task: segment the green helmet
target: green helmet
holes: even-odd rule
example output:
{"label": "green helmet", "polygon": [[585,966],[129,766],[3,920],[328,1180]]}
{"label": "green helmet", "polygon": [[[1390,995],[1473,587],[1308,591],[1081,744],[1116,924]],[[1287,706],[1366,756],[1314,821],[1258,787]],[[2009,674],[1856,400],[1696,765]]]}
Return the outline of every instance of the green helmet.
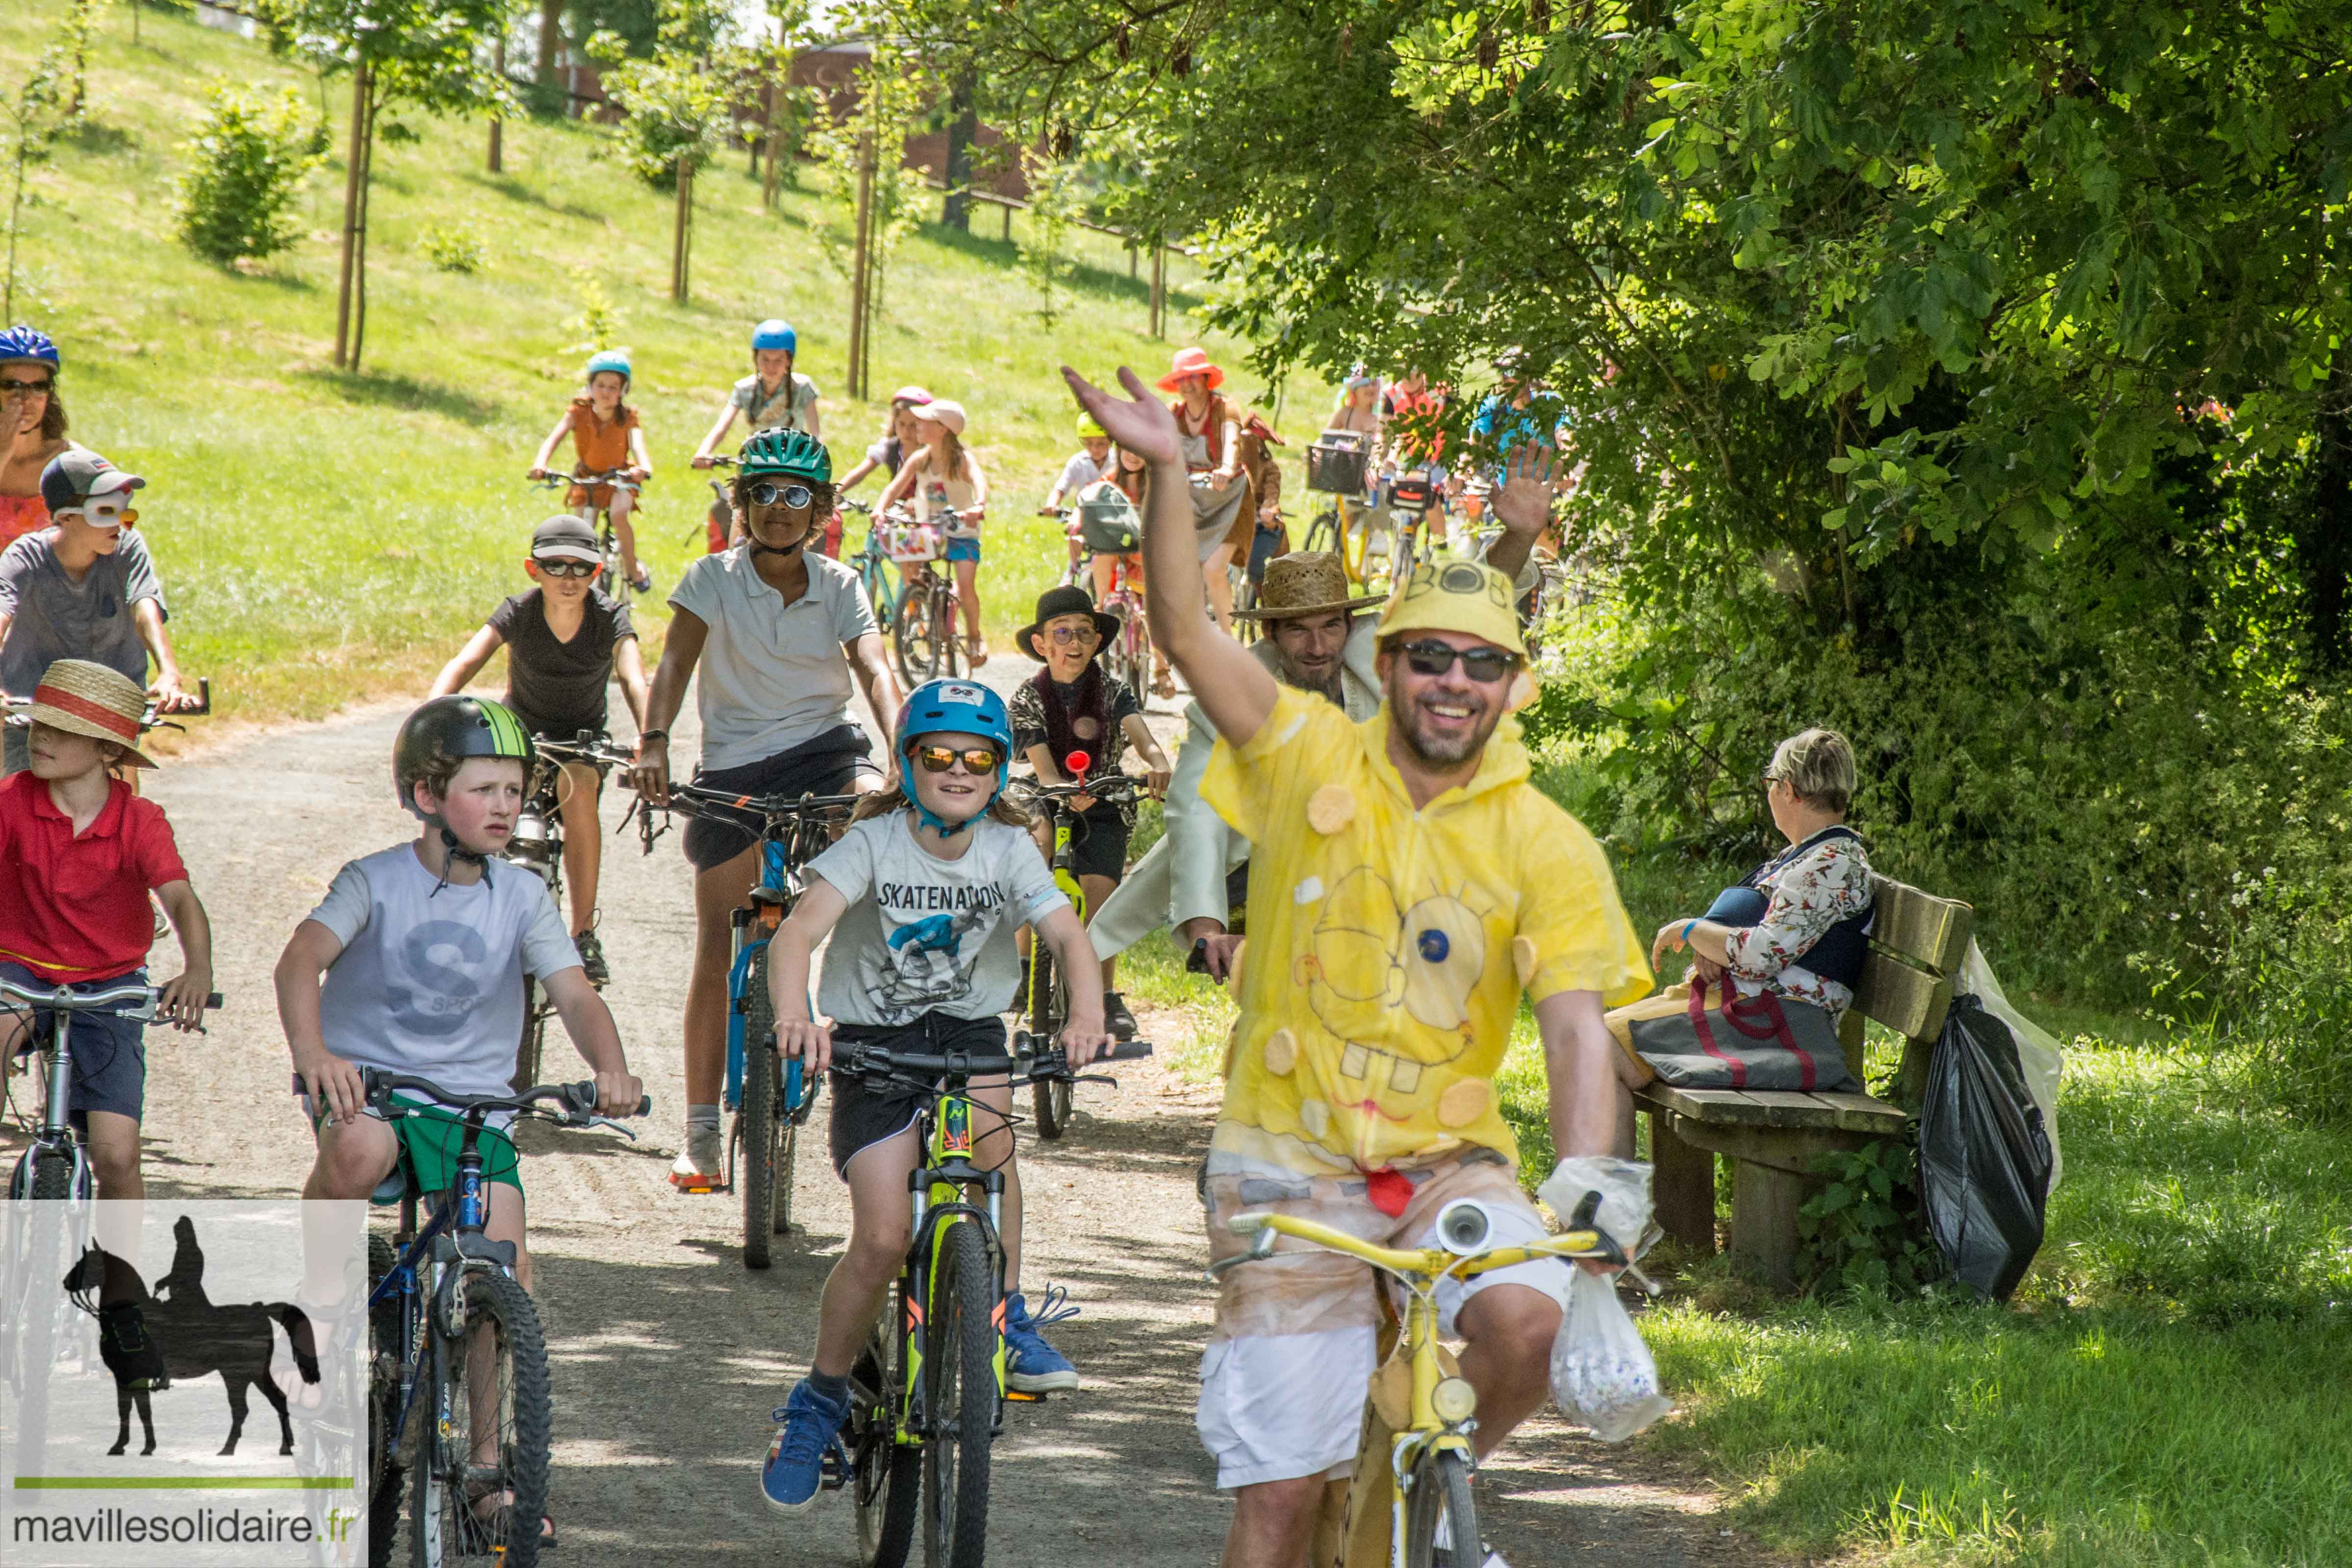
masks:
{"label": "green helmet", "polygon": [[1081,438],[1108,438],[1108,433],[1090,413],[1080,411],[1076,420],[1076,430]]}
{"label": "green helmet", "polygon": [[615,372],[622,376],[625,386],[632,378],[632,368],[627,350],[610,349],[598,352],[588,360],[584,375],[589,381],[602,372]]}
{"label": "green helmet", "polygon": [[498,701],[471,696],[455,695],[429,700],[405,719],[396,737],[394,767],[396,796],[403,806],[423,817],[414,803],[413,785],[427,776],[439,758],[513,758],[522,762],[528,778],[535,752],[530,735],[511,710]]}
{"label": "green helmet", "polygon": [[775,426],[757,432],[741,447],[739,456],[739,474],[745,479],[767,475],[781,475],[816,483],[831,483],[832,470],[829,451],[821,441],[803,431]]}

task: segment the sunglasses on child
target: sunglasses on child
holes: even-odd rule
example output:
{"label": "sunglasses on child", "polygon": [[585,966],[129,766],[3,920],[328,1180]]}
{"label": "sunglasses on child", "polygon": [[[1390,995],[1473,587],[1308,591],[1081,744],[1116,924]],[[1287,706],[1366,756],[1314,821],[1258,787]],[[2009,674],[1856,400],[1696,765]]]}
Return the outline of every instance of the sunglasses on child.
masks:
{"label": "sunglasses on child", "polygon": [[1491,647],[1463,650],[1432,639],[1402,644],[1398,649],[1412,671],[1424,677],[1441,677],[1449,672],[1458,658],[1470,679],[1483,686],[1496,683],[1510,675],[1519,664],[1517,656]]}
{"label": "sunglasses on child", "polygon": [[534,563],[542,575],[559,578],[584,578],[593,576],[601,568],[601,563],[571,558],[533,557]]}
{"label": "sunglasses on child", "polygon": [[998,753],[988,748],[963,750],[942,746],[921,746],[913,749],[912,754],[926,771],[932,773],[946,773],[961,759],[967,773],[977,775],[995,773],[1001,763]]}
{"label": "sunglasses on child", "polygon": [[55,384],[53,379],[47,378],[28,381],[11,378],[0,378],[0,401],[10,401],[47,395],[52,391]]}
{"label": "sunglasses on child", "polygon": [[763,480],[752,484],[746,492],[751,504],[765,507],[775,505],[780,501],[788,509],[797,510],[808,508],[814,499],[813,490],[807,486],[796,483],[782,485],[770,481]]}

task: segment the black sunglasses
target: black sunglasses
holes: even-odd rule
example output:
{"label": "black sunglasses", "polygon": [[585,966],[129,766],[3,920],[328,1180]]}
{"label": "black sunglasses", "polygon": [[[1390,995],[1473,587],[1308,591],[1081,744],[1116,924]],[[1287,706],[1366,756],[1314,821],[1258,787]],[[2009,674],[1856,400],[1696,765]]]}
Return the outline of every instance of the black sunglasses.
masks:
{"label": "black sunglasses", "polygon": [[30,381],[0,378],[0,398],[26,397],[47,395],[53,390],[55,384],[54,378]]}
{"label": "black sunglasses", "polygon": [[1450,671],[1457,658],[1471,679],[1480,684],[1495,684],[1510,675],[1518,667],[1518,657],[1491,647],[1463,650],[1432,639],[1402,644],[1399,649],[1414,673],[1428,677],[1442,677]]}
{"label": "black sunglasses", "polygon": [[808,486],[797,483],[779,485],[772,481],[762,480],[751,485],[746,492],[751,504],[765,507],[774,505],[780,501],[790,510],[804,510],[813,503],[814,493]]}
{"label": "black sunglasses", "polygon": [[601,569],[600,563],[568,558],[555,559],[534,557],[534,562],[542,574],[560,578],[592,577]]}

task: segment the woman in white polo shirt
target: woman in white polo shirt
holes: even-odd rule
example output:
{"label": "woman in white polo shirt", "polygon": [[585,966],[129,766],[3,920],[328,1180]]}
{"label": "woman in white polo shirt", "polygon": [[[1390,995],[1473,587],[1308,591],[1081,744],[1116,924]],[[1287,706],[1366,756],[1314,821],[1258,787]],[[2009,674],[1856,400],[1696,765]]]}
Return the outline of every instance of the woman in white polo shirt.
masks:
{"label": "woman in white polo shirt", "polygon": [[[656,804],[667,798],[670,775],[667,731],[698,666],[698,709],[704,734],[697,784],[748,795],[862,793],[883,785],[890,770],[869,761],[870,742],[850,710],[853,676],[884,731],[884,756],[890,756],[887,729],[901,700],[870,605],[853,570],[803,546],[835,505],[829,453],[804,432],[780,429],[759,432],[740,449],[733,504],[747,526],[743,543],[690,564],[668,599],[675,615],[653,687],[633,769],[635,787]],[[707,1191],[724,1170],[719,1101],[725,1062],[731,914],[757,879],[759,817],[705,816],[688,826],[683,847],[694,868],[697,940],[684,1016],[688,1139],[671,1175],[679,1186]]]}

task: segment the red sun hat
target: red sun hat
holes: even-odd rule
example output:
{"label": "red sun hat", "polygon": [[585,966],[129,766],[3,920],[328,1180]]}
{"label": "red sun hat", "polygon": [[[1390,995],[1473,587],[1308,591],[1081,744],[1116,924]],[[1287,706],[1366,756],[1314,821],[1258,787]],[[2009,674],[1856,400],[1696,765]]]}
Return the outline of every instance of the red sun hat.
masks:
{"label": "red sun hat", "polygon": [[1213,390],[1221,386],[1226,374],[1213,362],[1205,349],[1193,346],[1181,349],[1173,355],[1171,372],[1156,384],[1160,390],[1172,392],[1178,390],[1178,383],[1187,376],[1201,374],[1206,376],[1209,388]]}

